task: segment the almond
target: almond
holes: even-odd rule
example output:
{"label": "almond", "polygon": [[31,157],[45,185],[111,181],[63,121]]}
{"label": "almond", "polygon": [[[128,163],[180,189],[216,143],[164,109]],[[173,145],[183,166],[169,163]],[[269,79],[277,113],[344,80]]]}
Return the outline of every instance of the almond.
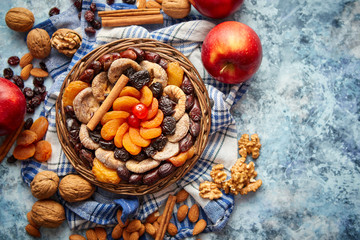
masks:
{"label": "almond", "polygon": [[147,217],[145,222],[147,223],[151,223],[151,224],[155,222],[158,218],[160,215],[158,211],[156,211],[154,212]]}
{"label": "almond", "polygon": [[48,72],[45,71],[40,68],[32,68],[30,72],[31,75],[35,77],[41,77],[43,78],[48,76]]}
{"label": "almond", "polygon": [[100,227],[95,227],[94,229],[97,239],[98,240],[106,240],[107,238],[107,234],[105,229]]}
{"label": "almond", "polygon": [[156,234],[156,228],[150,223],[145,223],[145,228],[147,233],[152,236]]}
{"label": "almond", "polygon": [[144,224],[141,224],[141,227],[139,231],[139,236],[142,236],[145,232],[145,228]]}
{"label": "almond", "polygon": [[195,223],[198,220],[199,216],[199,208],[197,204],[194,204],[189,210],[188,214],[188,218],[191,222]]}
{"label": "almond", "polygon": [[41,237],[41,234],[39,230],[30,224],[28,224],[25,228],[26,232],[31,236],[36,237]]}
{"label": "almond", "polygon": [[139,238],[139,232],[134,232],[130,234],[129,240],[138,240]]}
{"label": "almond", "polygon": [[33,55],[32,57],[31,53],[26,53],[25,56],[24,54],[20,60],[20,63],[19,64],[21,68],[23,68],[29,64],[33,61]]}
{"label": "almond", "polygon": [[172,224],[174,223],[169,223],[167,228],[167,232],[172,236],[174,236],[178,233],[178,229],[177,229],[176,225]]}
{"label": "almond", "polygon": [[183,189],[179,191],[176,196],[176,203],[182,202],[186,200],[188,198],[189,194],[188,192],[187,192]]}
{"label": "almond", "polygon": [[183,206],[179,207],[177,214],[177,218],[179,222],[182,222],[186,217],[189,209],[187,205],[181,205]]}
{"label": "almond", "polygon": [[29,224],[38,229],[39,229],[39,226],[34,223],[31,217],[32,212],[31,211],[27,213],[27,219],[29,223]]}
{"label": "almond", "polygon": [[159,230],[160,226],[158,222],[154,222],[154,224],[153,225],[156,230],[156,232]]}
{"label": "almond", "polygon": [[125,230],[123,230],[123,236],[122,234],[123,240],[129,240],[130,238],[130,233]]}
{"label": "almond", "polygon": [[32,70],[33,66],[32,64],[29,64],[25,66],[21,71],[20,76],[23,80],[27,80],[29,78],[31,70]]}
{"label": "almond", "polygon": [[82,236],[77,234],[74,234],[69,236],[69,240],[86,240],[86,238]]}
{"label": "almond", "polygon": [[136,232],[140,230],[142,224],[140,220],[135,219],[135,220],[130,221],[129,225],[127,226],[126,231],[130,232],[128,233]]}
{"label": "almond", "polygon": [[147,9],[148,8],[156,8],[160,9],[162,8],[160,4],[157,2],[153,0],[149,0],[151,1],[147,1],[145,5]]}
{"label": "almond", "polygon": [[123,231],[123,229],[118,223],[114,228],[112,232],[112,238],[115,239],[120,239],[122,235]]}
{"label": "almond", "polygon": [[97,240],[97,237],[95,232],[94,229],[88,229],[86,232],[86,234],[87,240]]}
{"label": "almond", "polygon": [[163,218],[163,215],[160,215],[156,221],[157,221],[160,225]]}
{"label": "almond", "polygon": [[195,225],[193,231],[193,236],[200,234],[206,227],[207,225],[206,221],[203,219],[199,220]]}
{"label": "almond", "polygon": [[129,224],[129,222],[128,218],[124,224],[121,219],[122,214],[122,210],[120,208],[117,212],[117,216],[116,214],[117,220],[120,226],[124,228],[125,227]]}

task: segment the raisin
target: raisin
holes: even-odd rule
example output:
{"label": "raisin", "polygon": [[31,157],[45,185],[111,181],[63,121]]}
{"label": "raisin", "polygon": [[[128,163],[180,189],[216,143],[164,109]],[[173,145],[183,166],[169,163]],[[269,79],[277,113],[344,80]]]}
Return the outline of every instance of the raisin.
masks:
{"label": "raisin", "polygon": [[36,77],[33,79],[33,83],[35,87],[39,87],[43,86],[44,82],[44,78],[39,77]]}
{"label": "raisin", "polygon": [[83,10],[82,9],[82,0],[75,0],[74,5],[77,9],[79,11]]}
{"label": "raisin", "polygon": [[24,88],[24,83],[23,79],[19,76],[16,75],[12,77],[12,80],[16,86],[17,85],[20,89]]}
{"label": "raisin", "polygon": [[168,96],[161,96],[159,100],[159,109],[162,111],[165,116],[169,116],[173,114],[174,112],[174,110],[173,109],[176,104],[175,102],[171,100]]}
{"label": "raisin", "polygon": [[80,142],[79,134],[79,130],[71,130],[69,133],[69,139],[72,144],[75,145]]}
{"label": "raisin", "polygon": [[97,20],[93,20],[95,21],[91,22],[92,27],[97,30],[99,30],[102,26],[101,22]]}
{"label": "raisin", "polygon": [[80,125],[78,121],[76,119],[72,118],[68,118],[67,120],[66,118],[66,126],[69,132],[72,130],[78,130],[80,129]]}
{"label": "raisin", "polygon": [[89,162],[91,164],[92,164],[94,157],[92,152],[88,150],[84,149],[81,149],[79,152],[79,156],[82,161]]}
{"label": "raisin", "polygon": [[33,89],[34,95],[39,95],[43,94],[46,90],[46,86],[42,85],[42,86],[33,87],[35,88]]}
{"label": "raisin", "polygon": [[12,56],[8,58],[8,64],[12,66],[14,66],[18,65],[20,61],[19,57],[15,56]]}
{"label": "raisin", "polygon": [[130,76],[136,72],[132,67],[128,67],[130,68],[125,69],[123,73],[123,74],[129,78],[132,77]]}
{"label": "raisin", "polygon": [[150,80],[150,75],[148,71],[146,70],[142,70],[137,72],[136,72],[130,76],[129,81],[131,86],[135,87],[136,89],[140,91],[142,87],[149,83],[151,79]]}
{"label": "raisin", "polygon": [[175,133],[176,125],[176,121],[174,117],[170,116],[166,116],[163,121],[161,125],[163,135],[171,135]]}
{"label": "raisin", "polygon": [[200,121],[201,117],[201,111],[199,101],[195,98],[194,104],[192,108],[189,113],[189,117],[193,120],[197,122],[198,121]]}
{"label": "raisin", "polygon": [[106,0],[106,2],[109,6],[110,5],[114,4],[115,0]]}
{"label": "raisin", "polygon": [[160,61],[160,55],[158,53],[152,52],[145,52],[145,60],[152,62],[157,63]]}
{"label": "raisin", "polygon": [[65,107],[64,106],[64,110],[66,117],[70,118],[74,118],[76,117],[75,114],[73,107],[74,106],[69,105]]}
{"label": "raisin", "polygon": [[125,148],[115,148],[114,153],[114,157],[119,160],[124,161],[130,160],[131,156],[128,151],[127,152]]}
{"label": "raisin", "polygon": [[135,4],[136,0],[123,0],[123,3],[130,4]]}
{"label": "raisin", "polygon": [[31,114],[35,112],[35,110],[27,101],[26,108],[26,112],[29,114]]}
{"label": "raisin", "polygon": [[99,142],[101,138],[101,136],[100,132],[96,131],[89,131],[89,135],[92,140],[96,143],[100,143]]}
{"label": "raisin", "polygon": [[189,150],[194,144],[194,139],[189,132],[181,141],[180,139],[179,146],[181,152],[185,152]]}
{"label": "raisin", "polygon": [[142,150],[139,154],[135,155],[131,155],[131,159],[138,161],[140,161],[144,160],[148,158],[147,154],[143,151]]}
{"label": "raisin", "polygon": [[94,61],[93,60],[87,68],[89,69],[93,69],[94,71],[94,75],[97,75],[102,69],[102,65],[99,61],[95,60]]}
{"label": "raisin", "polygon": [[37,96],[34,96],[30,101],[30,105],[35,108],[39,106],[41,103],[41,97]]}
{"label": "raisin", "polygon": [[46,66],[45,62],[41,61],[40,63],[39,61],[39,65],[41,69],[47,72],[48,72],[47,66]]}
{"label": "raisin", "polygon": [[184,75],[183,81],[181,85],[181,89],[183,90],[186,95],[194,93],[194,87],[192,83],[186,75]]}
{"label": "raisin", "polygon": [[13,70],[10,68],[6,68],[3,70],[3,74],[4,78],[8,79],[9,81],[13,76]]}
{"label": "raisin", "polygon": [[24,128],[25,130],[29,130],[33,123],[33,119],[32,118],[28,118],[28,120],[27,118],[24,124]]}
{"label": "raisin", "polygon": [[7,158],[7,162],[10,163],[14,163],[18,160],[12,155],[11,156]]}
{"label": "raisin", "polygon": [[144,148],[144,151],[148,157],[152,158],[157,152],[157,150],[151,145],[147,146],[149,147]]}
{"label": "raisin", "polygon": [[149,87],[153,94],[153,97],[158,98],[162,96],[163,90],[162,84],[160,82],[156,82],[152,84],[151,83],[150,87]]}
{"label": "raisin", "polygon": [[193,94],[188,94],[190,95],[186,95],[185,109],[188,113],[191,110],[194,104],[195,100],[195,98]]}
{"label": "raisin", "polygon": [[94,12],[90,11],[92,10],[87,10],[84,15],[86,21],[90,23],[93,21],[94,21],[95,17]]}
{"label": "raisin", "polygon": [[23,92],[24,96],[28,99],[30,99],[34,96],[34,92],[31,88],[27,87],[26,86],[23,90]]}
{"label": "raisin", "polygon": [[50,8],[49,15],[50,17],[56,15],[60,14],[60,10],[56,7],[55,7],[51,9]]}
{"label": "raisin", "polygon": [[151,146],[153,146],[155,150],[160,151],[163,149],[168,141],[168,140],[162,133],[160,136],[154,139],[153,140],[151,144]]}
{"label": "raisin", "polygon": [[117,169],[117,173],[120,178],[125,181],[128,182],[131,175],[131,172],[123,165],[121,166]]}
{"label": "raisin", "polygon": [[92,35],[96,33],[96,30],[92,27],[87,27],[86,26],[85,31],[87,35]]}
{"label": "raisin", "polygon": [[90,9],[93,13],[94,12],[97,10],[96,5],[97,4],[93,2],[92,4],[91,2]]}
{"label": "raisin", "polygon": [[127,49],[133,50],[136,54],[137,56],[136,61],[139,62],[143,61],[145,56],[145,54],[144,50],[141,49],[136,47],[130,47]]}
{"label": "raisin", "polygon": [[94,76],[94,71],[95,73],[94,69],[87,69],[80,75],[79,80],[87,83],[90,83]]}
{"label": "raisin", "polygon": [[99,142],[100,147],[106,150],[107,150],[111,151],[115,149],[114,141],[113,140],[107,141],[103,139],[100,139]]}

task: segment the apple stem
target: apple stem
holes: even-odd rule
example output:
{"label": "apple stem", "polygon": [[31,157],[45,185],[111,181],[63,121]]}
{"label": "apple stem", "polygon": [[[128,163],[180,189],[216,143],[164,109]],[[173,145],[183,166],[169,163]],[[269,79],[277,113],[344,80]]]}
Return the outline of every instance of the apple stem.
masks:
{"label": "apple stem", "polygon": [[220,71],[220,75],[221,74],[225,71],[233,71],[234,69],[234,65],[231,63],[226,63]]}

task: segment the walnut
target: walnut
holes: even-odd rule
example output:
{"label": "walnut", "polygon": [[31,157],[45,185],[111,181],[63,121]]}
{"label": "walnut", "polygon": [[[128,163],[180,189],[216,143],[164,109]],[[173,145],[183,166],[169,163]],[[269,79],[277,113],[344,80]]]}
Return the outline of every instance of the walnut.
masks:
{"label": "walnut", "polygon": [[17,8],[13,8],[8,11],[5,17],[5,21],[8,27],[13,30],[15,31],[22,32],[26,32],[30,30],[33,26],[35,20],[34,17],[33,13],[29,10],[25,8],[19,7],[15,7]]}
{"label": "walnut", "polygon": [[186,17],[189,13],[191,9],[191,5],[189,1],[187,0],[163,0],[162,6],[164,13],[173,18],[177,19]]}
{"label": "walnut", "polygon": [[256,181],[251,183],[242,189],[241,188],[240,193],[241,195],[245,195],[247,194],[251,191],[256,192],[258,188],[262,185],[262,180],[260,179]]}
{"label": "walnut", "polygon": [[45,30],[37,28],[31,30],[28,35],[27,38],[27,45],[29,50],[33,57],[41,59],[45,58],[49,55],[51,51],[50,38],[49,34]]}
{"label": "walnut", "polygon": [[59,183],[59,178],[56,173],[55,173],[51,171],[42,171],[35,175],[34,179],[33,180],[30,185],[31,191],[34,197],[38,198],[39,199],[45,199],[49,198],[56,193]]}
{"label": "walnut", "polygon": [[243,134],[238,142],[239,150],[239,155],[240,153],[241,157],[246,158],[248,154],[252,154],[252,158],[256,160],[259,156],[259,151],[261,147],[260,140],[257,134],[255,134],[251,135],[251,142],[249,139],[249,135],[247,134]]}
{"label": "walnut", "polygon": [[51,200],[40,200],[36,202],[35,202],[32,208],[31,213],[31,218],[36,225],[51,228],[55,228],[61,225],[62,223],[65,219],[65,211],[63,206],[59,203],[55,201]]}
{"label": "walnut", "polygon": [[64,54],[69,57],[72,57],[80,46],[82,41],[81,35],[80,35],[76,32],[70,29],[68,29],[62,28],[64,29],[59,29],[52,35],[51,40],[51,46],[59,51],[59,52]]}
{"label": "walnut", "polygon": [[227,176],[225,172],[223,171],[224,167],[224,165],[222,164],[218,164],[214,166],[213,165],[212,171],[210,173],[211,178],[212,178],[215,183],[220,183],[226,180]]}
{"label": "walnut", "polygon": [[218,189],[217,184],[212,182],[206,181],[202,183],[201,183],[199,187],[199,195],[203,198],[207,198],[211,200],[220,198],[222,196],[222,192]]}
{"label": "walnut", "polygon": [[61,181],[59,185],[59,192],[61,196],[65,201],[70,202],[78,202],[87,199],[91,197],[95,190],[95,189],[94,185],[93,185],[82,177],[78,175],[72,174],[65,176]]}

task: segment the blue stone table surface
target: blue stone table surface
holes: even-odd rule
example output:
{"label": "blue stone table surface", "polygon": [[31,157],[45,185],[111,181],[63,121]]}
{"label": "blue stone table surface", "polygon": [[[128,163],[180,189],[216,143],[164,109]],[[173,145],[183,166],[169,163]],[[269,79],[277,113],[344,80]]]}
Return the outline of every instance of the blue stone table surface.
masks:
{"label": "blue stone table surface", "polygon": [[[259,135],[262,145],[260,157],[255,161],[258,176],[264,183],[256,193],[236,197],[236,204],[230,220],[224,230],[218,233],[201,234],[200,239],[360,239],[360,196],[359,192],[360,172],[360,1],[346,0],[287,0],[245,0],[244,4],[234,15],[235,19],[250,26],[259,34],[263,47],[263,58],[261,67],[252,79],[246,93],[233,109],[239,135],[246,133]],[[5,160],[0,165],[0,239],[33,239],[25,233],[26,214],[36,200],[21,179],[20,172],[20,163],[10,164]],[[33,10],[37,24],[46,19],[50,8],[56,6],[63,10],[72,4],[72,0],[16,0],[8,1],[2,0],[0,4],[0,76],[7,63],[7,58],[13,55],[22,56],[27,50],[23,34],[8,30],[3,18],[10,8],[21,6]],[[42,229],[42,239],[67,239],[71,232],[65,222],[58,229]],[[20,74],[20,66],[13,69],[16,74]],[[51,85],[51,79],[47,79],[46,85]]]}

